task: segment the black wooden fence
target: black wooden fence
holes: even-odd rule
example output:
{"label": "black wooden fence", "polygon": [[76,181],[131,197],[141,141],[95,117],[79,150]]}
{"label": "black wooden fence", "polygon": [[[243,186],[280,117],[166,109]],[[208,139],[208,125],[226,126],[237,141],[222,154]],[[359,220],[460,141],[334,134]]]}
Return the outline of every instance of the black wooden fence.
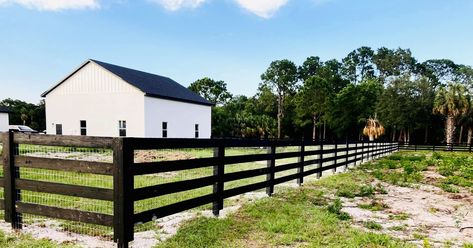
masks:
{"label": "black wooden fence", "polygon": [[427,144],[401,144],[403,143],[399,144],[399,150],[418,151],[445,151],[464,152],[472,152],[472,144],[458,143],[449,143]]}
{"label": "black wooden fence", "polygon": [[[321,176],[323,171],[331,170],[356,164],[389,154],[399,149],[397,143],[358,142],[330,143],[321,143],[309,141],[270,141],[248,140],[206,139],[158,139],[136,138],[106,138],[75,136],[29,135],[10,132],[3,134],[3,152],[4,178],[0,178],[0,186],[4,186],[5,194],[4,201],[0,201],[0,208],[5,209],[5,220],[12,223],[13,228],[18,229],[22,227],[22,214],[26,213],[66,220],[113,227],[113,238],[119,247],[127,247],[134,237],[134,226],[163,217],[211,203],[213,212],[216,216],[223,209],[224,199],[256,190],[265,189],[268,195],[273,194],[275,185],[294,180],[299,184],[303,183],[305,178],[311,175]],[[41,158],[17,154],[18,145],[32,145],[103,148],[113,149],[113,163],[93,162],[53,158]],[[113,202],[113,214],[105,214],[46,206],[22,202],[20,190],[25,190],[109,201]],[[113,189],[90,187],[23,179],[19,172],[20,167],[78,172],[113,176]],[[170,161],[146,162],[135,162],[135,151],[167,149],[204,149],[214,149],[213,156]],[[194,170],[201,168],[212,168],[213,173],[207,176],[139,187],[135,186],[135,177],[161,173]],[[164,205],[155,206],[139,212],[134,207],[136,202],[209,186],[214,188],[210,193]],[[267,161],[265,167],[225,173],[226,166],[256,161]],[[234,155],[225,155],[226,148],[249,148],[266,149],[266,153]],[[224,187],[231,182],[265,175],[265,180],[227,189]],[[281,165],[275,162],[291,158],[295,160]],[[276,150],[284,147],[298,148],[281,152]],[[276,176],[277,173],[292,171],[281,176]]]}

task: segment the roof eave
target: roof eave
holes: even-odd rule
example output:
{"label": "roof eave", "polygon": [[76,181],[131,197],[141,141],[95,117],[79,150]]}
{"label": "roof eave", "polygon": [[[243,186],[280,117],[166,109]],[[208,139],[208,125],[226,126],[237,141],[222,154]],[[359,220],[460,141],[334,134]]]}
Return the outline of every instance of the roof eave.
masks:
{"label": "roof eave", "polygon": [[182,102],[190,103],[200,105],[208,106],[212,107],[216,105],[215,104],[210,102],[207,103],[203,102],[195,101],[184,99],[173,97],[159,95],[155,94],[145,93],[145,96],[162,99],[169,100],[177,101]]}

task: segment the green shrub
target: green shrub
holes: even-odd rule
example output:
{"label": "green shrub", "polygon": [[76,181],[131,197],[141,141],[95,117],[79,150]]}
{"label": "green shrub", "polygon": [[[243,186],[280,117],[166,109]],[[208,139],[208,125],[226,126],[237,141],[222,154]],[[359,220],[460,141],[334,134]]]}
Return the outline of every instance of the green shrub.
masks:
{"label": "green shrub", "polygon": [[338,198],[336,199],[335,199],[333,203],[329,205],[328,205],[327,209],[330,213],[337,214],[337,215],[341,213],[342,205],[342,203],[340,199]]}
{"label": "green shrub", "polygon": [[473,182],[466,179],[462,177],[458,176],[454,175],[456,176],[450,176],[445,179],[444,179],[443,183],[450,184],[459,185],[457,186],[466,187],[471,187],[473,186]]}
{"label": "green shrub", "polygon": [[399,163],[393,160],[382,160],[384,161],[380,161],[381,166],[385,168],[391,169],[395,169],[399,167]]}
{"label": "green shrub", "polygon": [[456,171],[457,171],[458,167],[454,160],[443,160],[439,165],[438,170],[440,174],[447,177],[449,176],[453,176]]}
{"label": "green shrub", "polygon": [[441,188],[445,191],[451,193],[458,193],[460,192],[458,188],[450,184],[442,183],[440,184],[440,188]]}
{"label": "green shrub", "polygon": [[358,192],[357,196],[365,197],[374,195],[375,191],[375,188],[373,186],[369,185],[363,185],[360,187],[359,194]]}
{"label": "green shrub", "polygon": [[341,211],[342,207],[343,207],[342,204],[341,200],[337,198],[338,199],[335,199],[333,203],[327,206],[327,208],[328,212],[329,212],[336,215],[338,219],[343,220],[347,220],[351,219],[351,217],[348,213],[344,212]]}
{"label": "green shrub", "polygon": [[460,169],[460,175],[465,178],[469,179],[473,179],[473,164],[469,164],[467,165],[463,165]]}
{"label": "green shrub", "polygon": [[386,158],[390,160],[398,161],[402,160],[403,156],[398,154],[392,154],[394,155],[390,155],[389,157]]}
{"label": "green shrub", "polygon": [[415,171],[416,173],[416,169],[413,163],[412,162],[404,161],[403,160],[402,164],[404,171],[405,174],[410,175],[414,173]]}
{"label": "green shrub", "polygon": [[432,158],[428,159],[426,159],[424,163],[425,163],[427,167],[430,166],[438,166],[439,164],[439,160]]}
{"label": "green shrub", "polygon": [[406,156],[402,157],[402,160],[407,161],[416,162],[423,161],[425,159],[425,155],[416,155],[414,156]]}
{"label": "green shrub", "polygon": [[373,221],[368,221],[364,223],[364,227],[369,228],[367,229],[377,230],[381,230],[382,228],[383,227],[379,224]]}
{"label": "green shrub", "polygon": [[442,159],[443,157],[440,153],[436,152],[433,152],[432,157],[433,159],[438,160]]}

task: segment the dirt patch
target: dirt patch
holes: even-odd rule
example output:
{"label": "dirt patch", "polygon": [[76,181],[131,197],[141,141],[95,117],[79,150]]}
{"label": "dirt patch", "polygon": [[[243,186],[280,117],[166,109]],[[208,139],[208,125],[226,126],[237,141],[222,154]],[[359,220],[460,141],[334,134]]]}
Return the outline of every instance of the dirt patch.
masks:
{"label": "dirt patch", "polygon": [[192,159],[196,159],[194,158],[196,157],[189,153],[181,151],[168,151],[148,150],[145,150],[141,151],[135,151],[135,162],[138,163],[151,162],[164,161],[185,160]]}
{"label": "dirt patch", "polygon": [[356,226],[360,228],[366,229],[364,224],[369,221],[375,222],[381,225],[382,229],[374,232],[385,233],[411,242],[421,246],[426,239],[434,247],[443,247],[447,242],[454,247],[460,247],[465,243],[469,243],[473,242],[473,229],[464,227],[473,227],[473,206],[471,203],[472,194],[467,192],[456,194],[447,193],[437,187],[430,185],[416,185],[416,187],[402,187],[375,181],[374,184],[380,183],[386,190],[387,194],[376,194],[375,199],[384,203],[387,208],[377,211],[373,211],[359,207],[367,202],[366,198],[342,199],[344,208],[341,210],[348,213],[352,216]]}

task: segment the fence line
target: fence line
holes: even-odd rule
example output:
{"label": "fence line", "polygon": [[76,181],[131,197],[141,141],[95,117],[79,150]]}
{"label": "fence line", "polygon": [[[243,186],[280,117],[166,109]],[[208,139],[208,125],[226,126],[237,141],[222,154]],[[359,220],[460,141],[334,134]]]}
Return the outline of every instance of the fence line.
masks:
{"label": "fence line", "polygon": [[421,151],[449,151],[468,152],[472,152],[472,144],[454,143],[443,143],[439,144],[399,144],[399,148],[400,150]]}
{"label": "fence line", "polygon": [[[213,214],[218,215],[223,208],[225,199],[252,191],[265,190],[268,195],[272,195],[276,185],[293,181],[300,185],[311,175],[321,178],[323,172],[340,168],[348,169],[349,165],[353,165],[387,155],[400,149],[397,143],[361,142],[326,143],[307,141],[267,140],[185,139],[109,138],[74,136],[30,135],[10,132],[2,134],[4,178],[0,178],[0,186],[4,186],[5,194],[4,200],[0,200],[0,209],[5,209],[5,220],[12,223],[12,228],[21,229],[24,222],[23,215],[28,214],[113,228],[113,240],[121,247],[128,247],[128,243],[133,240],[135,227],[169,215],[210,204]],[[110,161],[86,161],[64,157],[41,157],[34,153],[20,152],[23,148],[28,150],[30,146],[51,146],[61,150],[63,146],[73,149],[110,149]],[[107,202],[108,205],[99,211],[55,206],[29,201],[24,192],[33,192],[39,194],[51,194]],[[87,184],[78,184],[71,181],[51,181],[35,170],[57,171],[63,173],[73,173],[76,177],[93,175],[99,177],[109,177],[112,182],[103,185]],[[157,151],[151,161],[141,161],[137,156],[145,151]],[[32,177],[24,173],[19,169],[30,169],[36,172]],[[186,153],[196,153],[201,155],[188,157]]]}

